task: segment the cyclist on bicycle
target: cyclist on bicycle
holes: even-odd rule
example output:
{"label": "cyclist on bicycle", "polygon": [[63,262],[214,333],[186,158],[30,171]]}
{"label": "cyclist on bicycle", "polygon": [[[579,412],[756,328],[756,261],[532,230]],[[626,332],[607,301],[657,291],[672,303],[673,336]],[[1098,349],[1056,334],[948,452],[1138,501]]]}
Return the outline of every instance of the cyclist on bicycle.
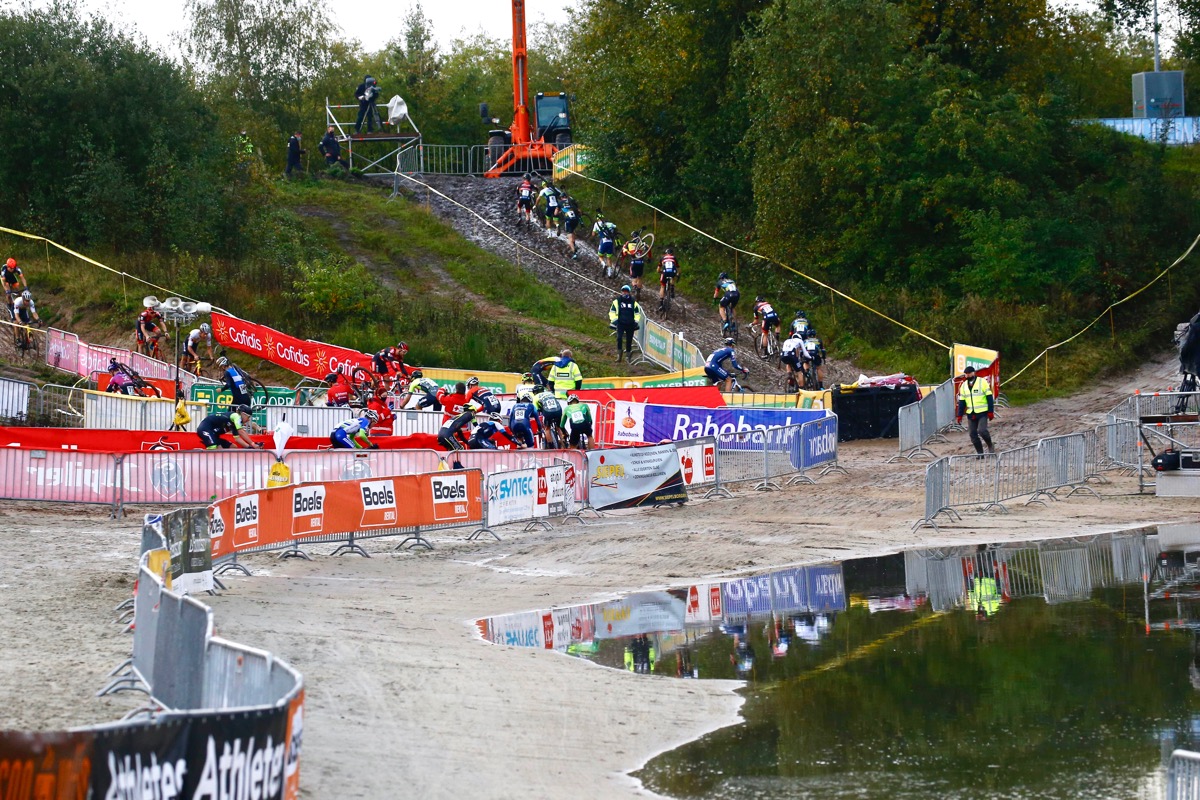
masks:
{"label": "cyclist on bicycle", "polygon": [[500,413],[501,409],[501,403],[490,388],[481,385],[477,377],[471,377],[467,382],[467,402],[476,404],[489,414]]}
{"label": "cyclist on bicycle", "polygon": [[378,444],[370,442],[369,433],[371,426],[378,421],[378,415],[374,410],[367,409],[359,416],[343,421],[330,433],[330,441],[334,449],[379,449]]}
{"label": "cyclist on bicycle", "polygon": [[764,359],[770,355],[768,351],[768,344],[769,332],[773,329],[778,333],[780,326],[780,320],[778,314],[773,307],[763,296],[759,295],[755,300],[753,311],[754,319],[759,323],[760,331],[760,344]]}
{"label": "cyclist on bicycle", "polygon": [[162,319],[161,315],[156,308],[146,307],[138,316],[136,321],[135,330],[138,345],[145,355],[150,355],[151,344],[166,332],[161,327]]}
{"label": "cyclist on bicycle", "polygon": [[450,420],[444,422],[438,433],[438,442],[445,449],[449,451],[457,451],[465,449],[460,437],[462,430],[468,427],[475,416],[475,410],[470,407],[466,407]]}
{"label": "cyclist on bicycle", "polygon": [[408,351],[408,345],[404,342],[399,342],[397,346],[383,348],[372,356],[372,364],[374,372],[382,377],[388,377],[390,368],[397,376],[410,377],[409,371],[403,360]]}
{"label": "cyclist on bicycle", "polygon": [[[646,263],[652,256],[650,248],[646,248],[643,253],[639,236],[639,240],[625,244],[625,250],[629,258],[629,275],[631,279],[635,295],[640,298],[640,292],[643,287],[642,280]],[[632,251],[629,250],[630,245],[634,245]]]}
{"label": "cyclist on bicycle", "polygon": [[528,223],[532,223],[532,211],[534,203],[534,197],[535,189],[531,179],[531,175],[527,173],[518,187],[517,194],[517,206],[519,217],[524,221]]}
{"label": "cyclist on bicycle", "polygon": [[735,341],[731,338],[725,338],[723,347],[713,352],[706,361],[704,369],[706,375],[713,385],[724,382],[724,391],[728,393],[731,389],[732,374],[724,367],[723,363],[728,359],[733,369],[740,371],[745,377],[749,371],[741,366],[737,361],[734,349]]}
{"label": "cyclist on bicycle", "polygon": [[212,358],[212,350],[211,329],[208,323],[202,323],[200,327],[190,331],[185,344],[185,351],[180,361],[187,361],[199,367],[201,360],[199,349],[202,342],[206,344],[208,357]]}
{"label": "cyclist on bicycle", "polygon": [[558,232],[561,198],[561,193],[551,182],[543,181],[541,185],[541,190],[538,195],[537,202],[539,202],[544,198],[546,203],[545,214],[546,225],[544,234],[548,237],[558,237]]}
{"label": "cyclist on bicycle", "polygon": [[812,361],[806,365],[808,369],[816,368],[817,388],[822,391],[824,387],[824,371],[823,366],[827,356],[826,350],[814,330],[810,327],[806,335],[801,336],[806,351]]}
{"label": "cyclist on bicycle", "polygon": [[780,360],[785,366],[789,380],[794,381],[798,388],[803,388],[804,382],[801,376],[804,369],[803,364],[810,360],[807,351],[804,347],[802,338],[794,334],[782,343]]}
{"label": "cyclist on bicycle", "polygon": [[576,201],[571,196],[564,194],[562,198],[562,208],[561,212],[563,223],[563,229],[567,235],[568,253],[572,259],[578,259],[578,252],[576,246],[576,232],[580,219],[580,215]]}
{"label": "cyclist on bicycle", "polygon": [[664,300],[669,282],[677,281],[680,274],[678,262],[672,248],[668,246],[665,249],[658,266],[658,272],[660,279],[660,301],[659,310],[661,311],[664,305]]}
{"label": "cyclist on bicycle", "polygon": [[733,326],[732,319],[734,310],[740,298],[739,292],[735,281],[725,272],[721,272],[718,278],[714,292],[714,298],[719,298],[719,308],[723,331],[730,331]]}
{"label": "cyclist on bicycle", "polygon": [[605,275],[611,277],[614,271],[615,242],[619,234],[616,224],[607,220],[598,212],[593,228],[592,233],[598,237],[597,252],[605,269]]}
{"label": "cyclist on bicycle", "polygon": [[9,257],[0,271],[0,277],[3,281],[6,293],[7,304],[11,308],[15,297],[21,289],[29,287],[22,270],[18,266],[15,258]]}
{"label": "cyclist on bicycle", "polygon": [[807,316],[806,312],[802,310],[798,310],[795,315],[790,327],[790,331],[793,336],[805,336],[809,331],[813,330]]}
{"label": "cyclist on bicycle", "polygon": [[442,407],[437,394],[439,388],[437,383],[431,379],[424,376],[422,370],[416,369],[411,372],[411,379],[406,388],[406,393],[400,397],[399,408],[407,408],[411,398],[417,398],[416,409],[431,409],[435,411],[441,411]]}
{"label": "cyclist on bicycle", "polygon": [[324,380],[330,385],[326,397],[326,405],[332,407],[342,407],[349,406],[352,390],[348,377],[344,373],[330,373]]}
{"label": "cyclist on bicycle", "polygon": [[581,401],[577,395],[572,394],[568,397],[565,417],[570,426],[569,447],[576,448],[581,446],[583,436],[587,436],[589,443],[593,435],[593,422],[590,407]]}
{"label": "cyclist on bicycle", "polygon": [[542,358],[532,365],[530,373],[534,386],[550,386],[550,381],[547,375],[548,370],[559,360],[559,356]]}
{"label": "cyclist on bicycle", "polygon": [[536,387],[533,391],[535,405],[540,414],[543,433],[543,449],[551,449],[555,439],[561,439],[563,411],[561,402],[554,394],[548,391],[543,387]]}
{"label": "cyclist on bicycle", "polygon": [[537,428],[538,413],[537,408],[533,401],[533,390],[523,388],[518,390],[516,397],[517,401],[509,411],[509,422],[513,440],[521,447],[530,448],[534,447],[535,441],[534,435]]}
{"label": "cyclist on bicycle", "polygon": [[13,301],[13,311],[14,321],[21,325],[29,326],[34,325],[41,326],[41,321],[37,312],[32,294],[29,289],[25,289]]}
{"label": "cyclist on bicycle", "polygon": [[[226,449],[232,446],[243,447],[250,449],[263,448],[263,444],[254,442],[250,437],[251,411],[249,407],[242,405],[223,413],[210,414],[199,425],[196,432],[206,450]],[[224,439],[225,434],[233,434],[232,440]]]}
{"label": "cyclist on bicycle", "polygon": [[468,449],[489,449],[494,450],[498,449],[496,442],[492,441],[493,436],[500,435],[511,441],[515,441],[513,436],[504,424],[501,413],[495,413],[481,414],[478,425],[468,441]]}

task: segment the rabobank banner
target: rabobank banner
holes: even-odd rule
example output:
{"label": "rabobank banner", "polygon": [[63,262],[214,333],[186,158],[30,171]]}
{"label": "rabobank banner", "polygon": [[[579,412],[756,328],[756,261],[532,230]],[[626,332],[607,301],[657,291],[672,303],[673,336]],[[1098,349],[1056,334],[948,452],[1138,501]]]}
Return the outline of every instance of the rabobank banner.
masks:
{"label": "rabobank banner", "polygon": [[753,615],[773,613],[826,613],[847,608],[841,564],[780,569],[764,575],[727,581],[721,585],[723,613],[726,620],[742,615]]}
{"label": "rabobank banner", "polygon": [[800,429],[800,434],[790,441],[792,466],[800,472],[824,464],[836,462],[838,457],[838,419],[836,415],[831,414],[806,424]]}
{"label": "rabobank banner", "polygon": [[738,407],[705,408],[640,404],[624,402],[614,405],[614,439],[619,432],[621,443],[675,441],[787,427],[826,418],[826,410],[784,409]]}

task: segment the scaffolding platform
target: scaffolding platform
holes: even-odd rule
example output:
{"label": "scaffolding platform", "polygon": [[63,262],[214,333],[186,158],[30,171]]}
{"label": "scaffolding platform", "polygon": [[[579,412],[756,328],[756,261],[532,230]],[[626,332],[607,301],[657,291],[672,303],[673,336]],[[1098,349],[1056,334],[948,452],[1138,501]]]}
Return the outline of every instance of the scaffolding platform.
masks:
{"label": "scaffolding platform", "polygon": [[350,168],[369,176],[394,176],[401,171],[401,162],[412,159],[408,156],[422,144],[422,134],[407,113],[407,106],[398,95],[382,108],[389,119],[380,119],[378,105],[374,110],[374,126],[381,129],[377,132],[355,131],[359,108],[358,104],[332,104],[326,99],[326,125],[334,127],[337,138],[345,150],[345,158]]}

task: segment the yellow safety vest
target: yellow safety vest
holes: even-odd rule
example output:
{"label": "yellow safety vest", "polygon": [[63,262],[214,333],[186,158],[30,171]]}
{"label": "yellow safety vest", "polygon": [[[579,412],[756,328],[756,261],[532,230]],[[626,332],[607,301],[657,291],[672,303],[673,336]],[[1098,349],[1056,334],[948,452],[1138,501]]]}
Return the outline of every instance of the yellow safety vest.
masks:
{"label": "yellow safety vest", "polygon": [[988,399],[992,394],[989,382],[981,377],[977,377],[973,380],[964,380],[961,385],[958,396],[959,400],[965,402],[965,414],[979,414],[988,412]]}

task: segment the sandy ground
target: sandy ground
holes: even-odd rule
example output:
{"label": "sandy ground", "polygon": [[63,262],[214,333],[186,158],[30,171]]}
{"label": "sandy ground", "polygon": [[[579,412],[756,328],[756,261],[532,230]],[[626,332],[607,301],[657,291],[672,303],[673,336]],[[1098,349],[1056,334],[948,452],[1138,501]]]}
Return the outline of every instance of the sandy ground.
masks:
{"label": "sandy ground", "polygon": [[[219,634],[278,653],[304,673],[308,687],[302,778],[306,798],[632,796],[645,792],[629,774],[653,755],[720,726],[737,723],[740,701],[734,682],[684,681],[604,669],[557,653],[495,646],[481,641],[470,622],[478,617],[604,599],[622,591],[685,584],[691,580],[759,571],[778,565],[846,558],[917,546],[1090,534],[1159,522],[1200,520],[1200,501],[1137,496],[1135,479],[1117,476],[1097,488],[1104,500],[1078,496],[1042,507],[1013,505],[1011,514],[968,514],[957,524],[911,533],[923,501],[923,464],[883,465],[896,449],[896,440],[842,444],[842,460],[851,473],[770,494],[740,491],[733,499],[691,503],[683,508],[615,514],[584,526],[568,523],[548,532],[501,531],[503,542],[466,543],[458,532],[434,538],[435,551],[392,553],[390,539],[367,542],[374,558],[327,556],[333,546],[312,547],[313,562],[254,557],[252,578],[226,577],[229,590],[211,601]],[[0,541],[0,620],[0,725],[45,728],[114,719],[137,699],[93,700],[105,672],[127,655],[131,639],[112,624],[110,609],[129,593],[138,538],[136,521],[109,522],[103,511],[0,505],[6,535]],[[1123,378],[1072,399],[1006,411],[995,423],[996,440],[1004,447],[1091,424],[1131,388]],[[1127,380],[1142,386],[1166,386],[1175,367],[1165,358]],[[966,437],[961,434],[938,452],[962,452]]]}

